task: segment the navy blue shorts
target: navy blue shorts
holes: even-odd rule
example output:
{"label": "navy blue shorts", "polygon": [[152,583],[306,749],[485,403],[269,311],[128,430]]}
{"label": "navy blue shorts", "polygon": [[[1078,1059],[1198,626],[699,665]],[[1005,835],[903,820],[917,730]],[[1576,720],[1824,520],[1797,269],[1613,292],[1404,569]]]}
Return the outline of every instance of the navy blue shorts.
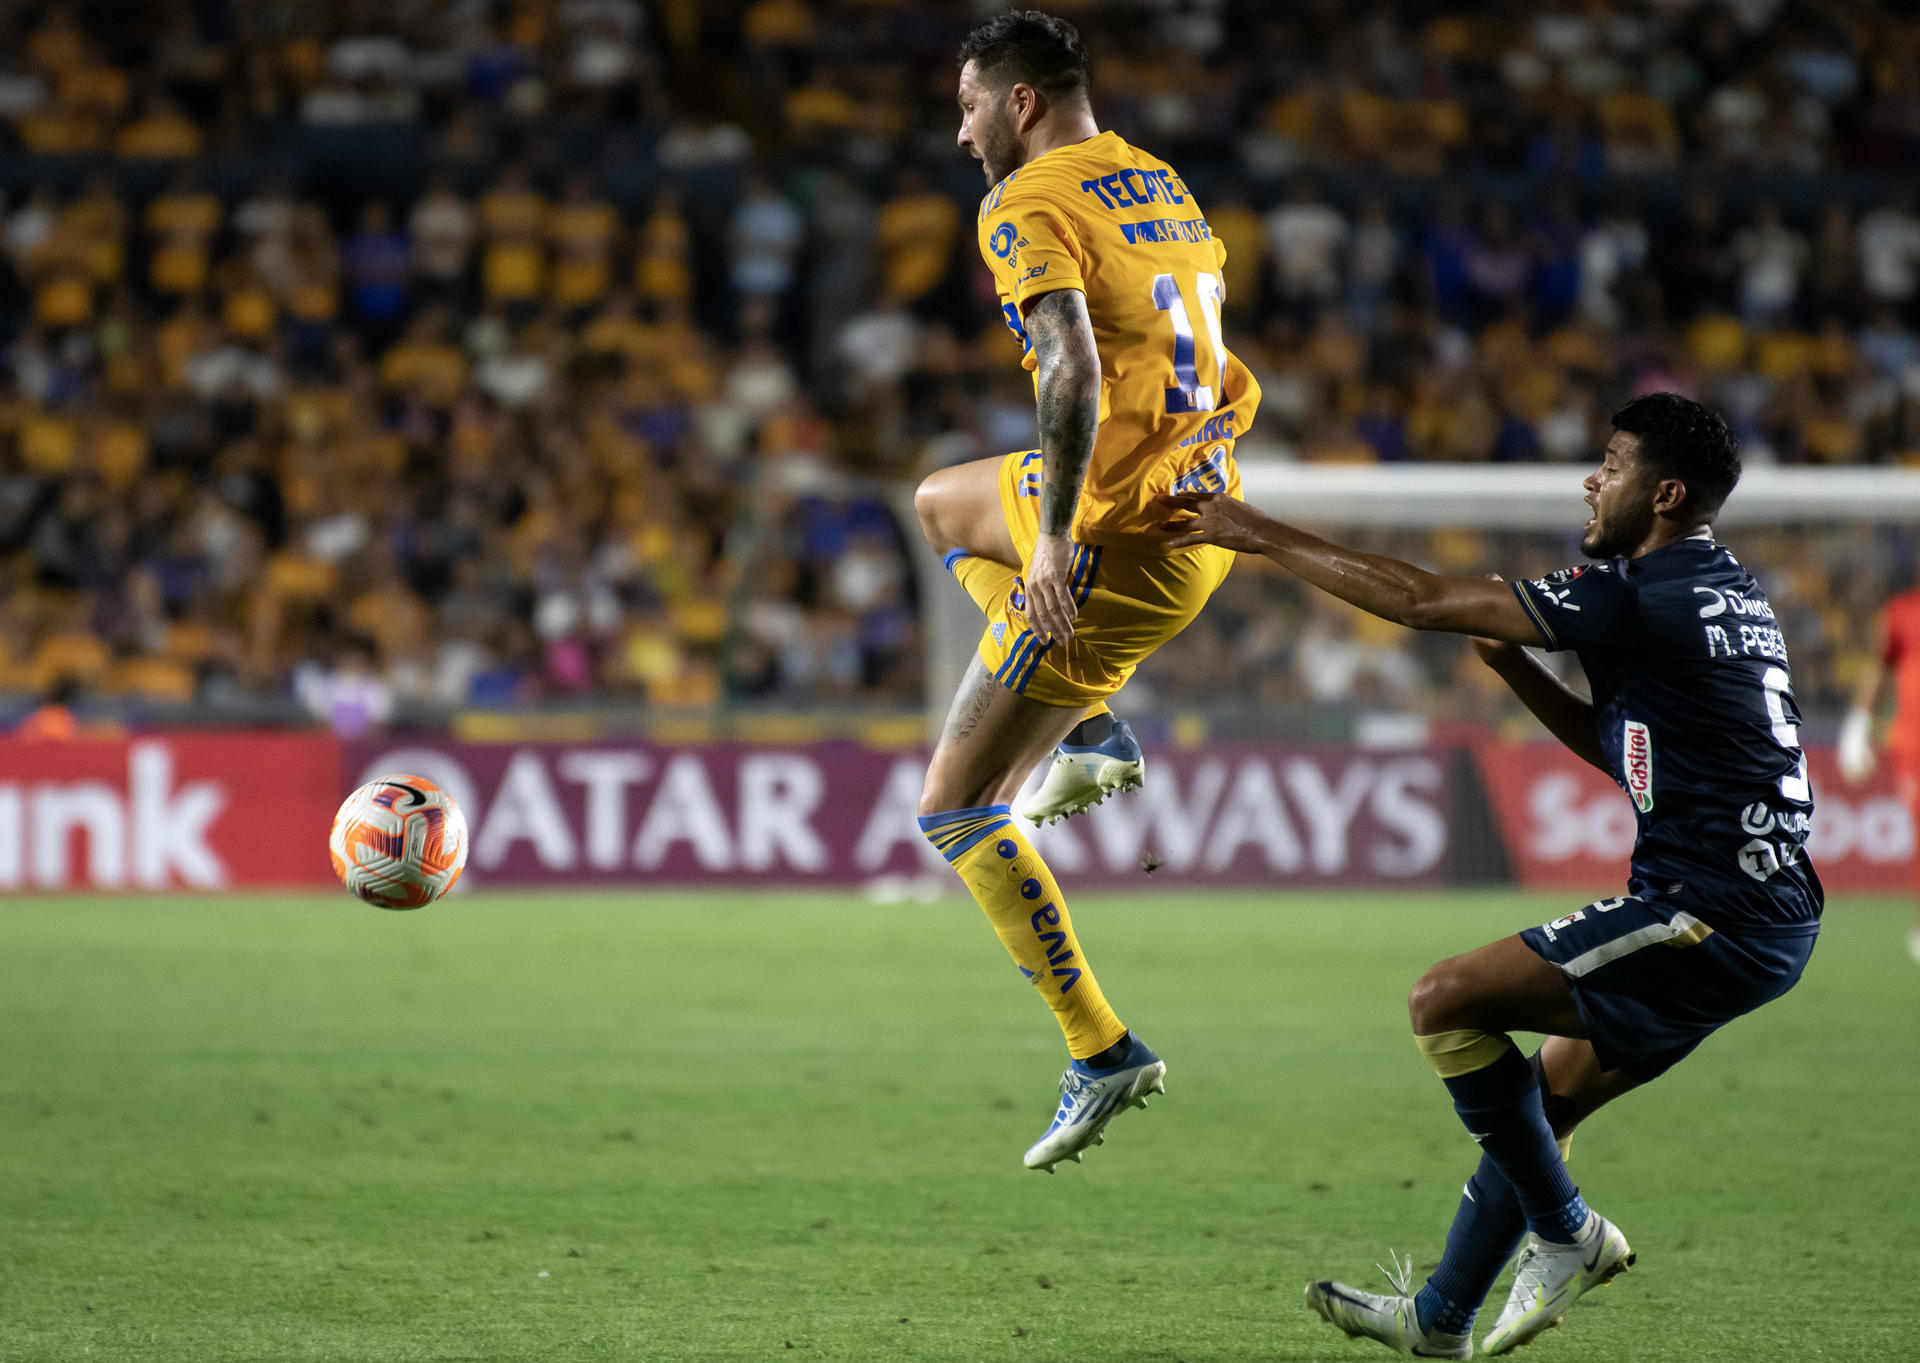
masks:
{"label": "navy blue shorts", "polygon": [[1650,1080],[1677,1063],[1722,1025],[1784,994],[1798,981],[1814,946],[1817,923],[1801,931],[1743,932],[1711,929],[1672,897],[1628,896],[1600,901],[1519,935],[1526,945],[1565,975],[1601,1066],[1622,1069],[1640,1081]]}

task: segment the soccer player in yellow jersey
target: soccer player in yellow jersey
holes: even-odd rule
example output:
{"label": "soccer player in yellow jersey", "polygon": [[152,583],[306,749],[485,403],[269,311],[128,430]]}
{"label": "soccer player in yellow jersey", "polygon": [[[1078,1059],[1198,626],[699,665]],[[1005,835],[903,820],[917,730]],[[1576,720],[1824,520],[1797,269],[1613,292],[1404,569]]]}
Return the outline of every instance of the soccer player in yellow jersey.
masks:
{"label": "soccer player in yellow jersey", "polygon": [[1072,25],[1041,12],[1008,11],[973,30],[961,49],[959,145],[982,162],[990,189],[979,210],[978,241],[1035,384],[1040,448],[943,470],[925,480],[915,500],[924,533],[987,616],[988,628],[951,708],[924,781],[919,822],[980,903],[1015,962],[1054,1011],[1071,1055],[1052,1122],[1023,1162],[1046,1171],[1097,1143],[1112,1116],[1163,1089],[1165,1067],[1108,1006],[1079,942],[1058,883],[1011,818],[1010,802],[1038,762],[1055,754],[1041,815],[1070,813],[1141,777],[1139,748],[1105,705],[1142,659],[1183,629],[1225,577],[1233,556],[1215,546],[1170,549],[1157,499],[1172,492],[1237,490],[1232,444],[1251,422],[1260,392],[1248,370],[1224,348],[1219,322],[1224,254],[1182,179],[1165,163],[1097,127],[1090,105],[1087,56]]}

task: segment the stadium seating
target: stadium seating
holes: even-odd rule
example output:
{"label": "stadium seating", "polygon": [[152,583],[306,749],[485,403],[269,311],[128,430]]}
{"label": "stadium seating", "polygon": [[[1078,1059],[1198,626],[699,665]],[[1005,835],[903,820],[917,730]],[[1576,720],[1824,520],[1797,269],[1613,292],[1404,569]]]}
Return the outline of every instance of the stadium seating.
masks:
{"label": "stadium seating", "polygon": [[[112,706],[297,707],[315,677],[366,671],[404,712],[591,702],[914,705],[923,692],[919,591],[886,490],[932,467],[1030,444],[1032,404],[970,237],[978,170],[952,147],[951,52],[974,7],[764,0],[748,5],[536,0],[508,5],[154,7],[146,18],[84,4],[18,4],[0,13],[0,383],[0,685],[22,708],[65,678]],[[1101,119],[1180,165],[1229,248],[1228,338],[1266,387],[1251,458],[1542,461],[1580,462],[1624,396],[1679,387],[1726,409],[1754,462],[1920,462],[1920,23],[1902,5],[1860,5],[1844,30],[1801,6],[1610,3],[1570,6],[1060,5],[1088,31]],[[1223,674],[1249,706],[1325,703],[1499,716],[1501,701],[1477,686],[1449,687],[1460,653],[1374,630],[1250,572],[1194,628],[1177,674],[1163,659],[1139,680],[1167,700],[1215,701]],[[1906,568],[1904,541],[1805,546],[1759,535],[1744,550],[1788,606],[1805,704],[1835,704],[1859,663],[1866,603]],[[1458,569],[1567,556],[1569,546],[1451,534],[1396,548]]]}

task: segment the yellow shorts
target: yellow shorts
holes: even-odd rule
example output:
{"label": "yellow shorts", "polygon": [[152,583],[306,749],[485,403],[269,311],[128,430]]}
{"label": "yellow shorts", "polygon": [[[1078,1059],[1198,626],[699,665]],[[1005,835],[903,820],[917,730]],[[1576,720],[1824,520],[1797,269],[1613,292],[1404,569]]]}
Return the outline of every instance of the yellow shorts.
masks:
{"label": "yellow shorts", "polygon": [[[997,681],[1018,693],[1048,705],[1084,709],[1119,692],[1141,661],[1179,633],[1198,613],[1229,572],[1236,554],[1216,546],[1198,546],[1171,554],[1116,544],[1076,546],[1071,559],[1069,582],[1079,607],[1073,637],[1063,645],[1042,643],[1026,625],[1024,577],[988,611],[988,625],[978,649],[980,659]],[[1029,564],[1038,536],[1038,477],[1027,477],[1039,467],[1037,450],[1011,453],[1002,462],[998,484],[1004,515],[1022,565]]]}

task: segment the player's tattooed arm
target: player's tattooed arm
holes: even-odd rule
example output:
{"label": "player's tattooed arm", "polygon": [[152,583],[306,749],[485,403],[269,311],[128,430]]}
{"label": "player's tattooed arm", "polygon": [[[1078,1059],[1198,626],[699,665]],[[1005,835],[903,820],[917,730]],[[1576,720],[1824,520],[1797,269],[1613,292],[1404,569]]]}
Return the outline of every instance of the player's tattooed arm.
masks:
{"label": "player's tattooed arm", "polygon": [[1217,493],[1172,494],[1160,500],[1176,515],[1161,527],[1173,535],[1172,548],[1204,543],[1265,556],[1306,582],[1381,618],[1415,629],[1459,633],[1539,647],[1547,643],[1532,618],[1508,585],[1487,579],[1437,575],[1395,559],[1350,549],[1271,519],[1242,501]]}
{"label": "player's tattooed arm", "polygon": [[1025,327],[1036,358],[1037,415],[1042,457],[1042,483],[1039,513],[1039,537],[1026,574],[1029,618],[1046,638],[1069,639],[1076,610],[1068,582],[1072,546],[1068,537],[1097,432],[1101,373],[1100,363],[1084,294],[1076,289],[1061,289],[1044,294],[1026,314]]}
{"label": "player's tattooed arm", "polygon": [[1076,289],[1060,289],[1042,296],[1028,312],[1025,325],[1036,356],[1037,414],[1043,460],[1040,529],[1044,534],[1066,534],[1070,529],[1081,485],[1092,453],[1098,420],[1100,365],[1084,294]]}

